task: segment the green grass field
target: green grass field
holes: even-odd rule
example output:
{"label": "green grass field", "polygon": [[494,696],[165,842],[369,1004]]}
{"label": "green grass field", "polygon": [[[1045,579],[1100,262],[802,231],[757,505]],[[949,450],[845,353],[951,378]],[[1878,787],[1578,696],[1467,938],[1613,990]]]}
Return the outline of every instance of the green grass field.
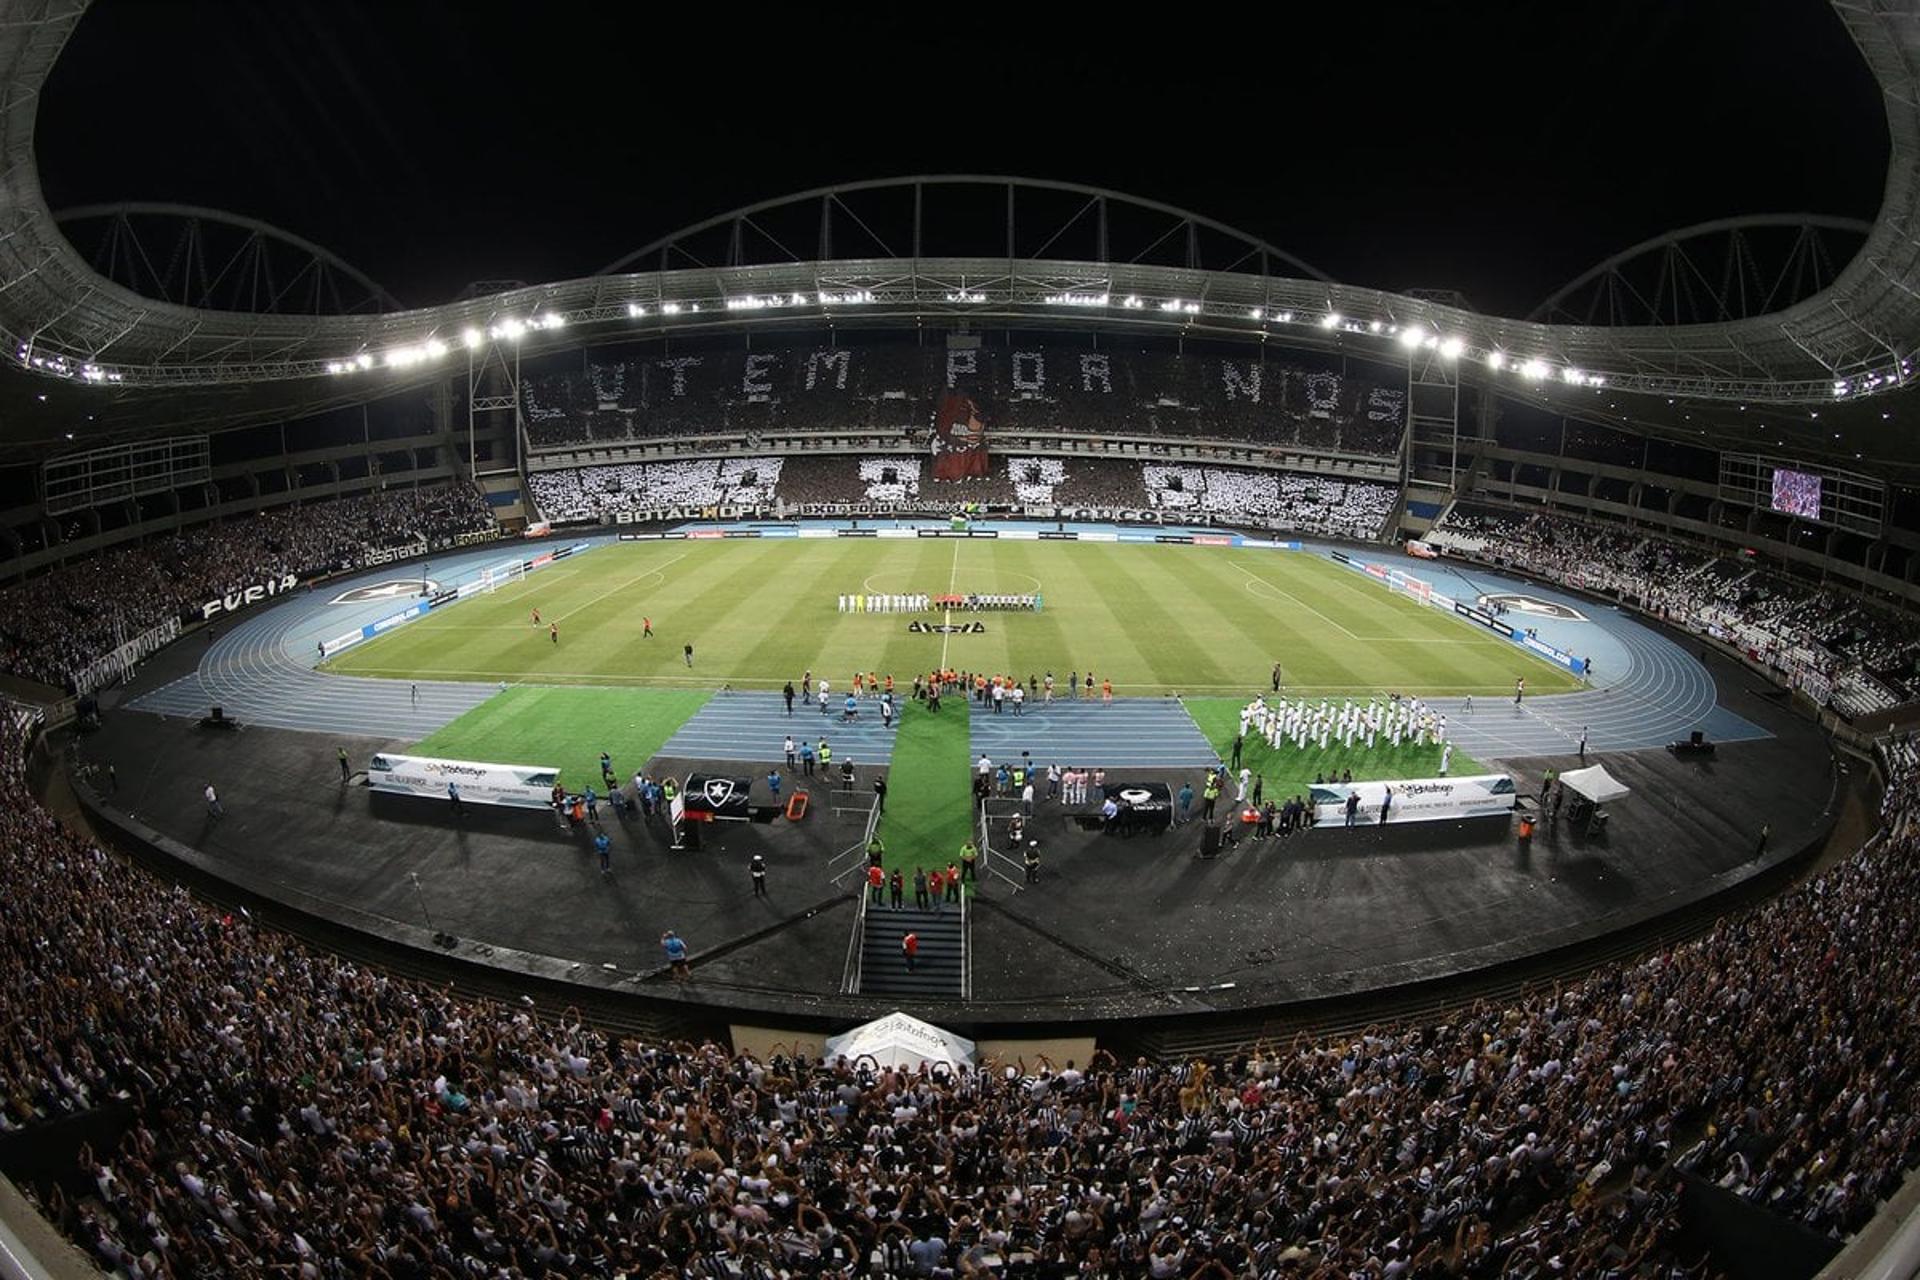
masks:
{"label": "green grass field", "polygon": [[[1242,764],[1265,780],[1265,797],[1281,802],[1294,795],[1304,796],[1315,777],[1350,769],[1356,781],[1384,779],[1429,778],[1437,776],[1442,749],[1436,742],[1417,747],[1409,739],[1397,748],[1379,739],[1371,752],[1358,744],[1346,750],[1332,739],[1324,752],[1311,742],[1300,750],[1287,743],[1277,750],[1255,735],[1243,742]],[[1239,698],[1187,698],[1183,704],[1198,727],[1224,759],[1231,760],[1231,745],[1239,729],[1239,712],[1247,701]],[[1456,749],[1451,761],[1450,775],[1465,776],[1487,772],[1486,766]]]}
{"label": "green grass field", "polygon": [[618,777],[625,781],[656,755],[674,731],[709,699],[708,691],[653,689],[599,689],[518,687],[504,691],[449,723],[412,749],[419,754],[457,760],[509,760],[559,768],[569,787],[600,786],[599,752],[610,753]]}
{"label": "green grass field", "polygon": [[929,713],[922,705],[909,702],[904,709],[888,774],[888,802],[878,831],[886,847],[884,866],[889,873],[900,867],[910,884],[916,867],[923,866],[930,872],[958,859],[961,845],[974,830],[968,743],[969,711],[964,699],[944,699],[939,714]]}
{"label": "green grass field", "polygon": [[[1315,554],[1205,547],[937,539],[739,540],[612,544],[538,571],[520,583],[431,614],[335,657],[327,668],[357,675],[566,685],[773,688],[809,669],[843,688],[855,668],[894,674],[902,685],[944,660],[957,669],[1020,675],[1092,670],[1122,694],[1233,694],[1267,689],[1272,662],[1282,663],[1289,692],[1339,694],[1384,690],[1435,695],[1505,693],[1521,675],[1538,694],[1575,688],[1574,677],[1479,629],[1411,601]],[[838,614],[837,596],[855,592],[942,593],[1043,593],[1044,613],[983,613],[984,635],[910,634],[906,614]],[[686,643],[696,646],[694,669],[682,662]],[[656,636],[642,637],[642,617],[651,617]],[[559,643],[550,641],[545,623],[559,623]]]}

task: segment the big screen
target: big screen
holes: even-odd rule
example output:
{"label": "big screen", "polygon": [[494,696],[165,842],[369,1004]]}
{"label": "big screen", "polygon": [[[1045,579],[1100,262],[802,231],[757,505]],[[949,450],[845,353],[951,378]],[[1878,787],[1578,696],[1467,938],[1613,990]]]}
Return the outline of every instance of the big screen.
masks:
{"label": "big screen", "polygon": [[1820,518],[1822,481],[1820,476],[1777,467],[1773,472],[1771,506],[1775,512],[1816,520]]}

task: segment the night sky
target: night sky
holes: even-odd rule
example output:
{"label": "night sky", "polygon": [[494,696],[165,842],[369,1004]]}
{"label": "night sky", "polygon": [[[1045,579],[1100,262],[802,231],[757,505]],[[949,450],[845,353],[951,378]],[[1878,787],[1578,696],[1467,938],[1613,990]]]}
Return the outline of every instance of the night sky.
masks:
{"label": "night sky", "polygon": [[586,274],[665,232],[749,202],[832,182],[919,172],[1008,173],[1085,182],[1182,205],[1263,236],[1341,279],[1380,287],[1457,287],[1480,309],[1517,315],[1597,259],[1646,237],[1712,217],[1800,210],[1871,218],[1884,185],[1885,127],[1871,80],[1833,11],[1819,0],[1385,4],[1150,10],[1152,23],[1107,10],[785,7],[455,3],[451,0],[96,0],[59,63],[41,102],[38,158],[51,207],[135,198],[202,204],[258,217],[332,248],[411,304],[440,302],[474,279],[546,280]]}

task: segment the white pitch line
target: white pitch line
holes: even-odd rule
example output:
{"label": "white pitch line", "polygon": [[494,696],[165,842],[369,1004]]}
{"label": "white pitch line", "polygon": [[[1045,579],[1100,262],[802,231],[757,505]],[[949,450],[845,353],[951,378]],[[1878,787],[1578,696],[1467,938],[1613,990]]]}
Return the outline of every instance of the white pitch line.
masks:
{"label": "white pitch line", "polygon": [[556,624],[586,609],[603,602],[626,588],[651,576],[658,574],[664,578],[664,569],[682,559],[691,553],[683,552],[621,583],[616,587],[596,598],[568,612],[553,617],[551,621]]}
{"label": "white pitch line", "polygon": [[[943,617],[943,626],[949,629],[943,631],[943,641],[939,670],[943,672],[946,670],[946,663],[951,636],[951,605],[945,609]],[[954,544],[954,551],[947,595],[952,596],[957,580],[957,570],[958,552],[963,540],[955,539]]]}
{"label": "white pitch line", "polygon": [[1265,586],[1285,596],[1352,640],[1358,641],[1362,639],[1345,626],[1317,609],[1312,604],[1291,592],[1253,573],[1240,563],[1229,561],[1233,566],[1253,581]]}

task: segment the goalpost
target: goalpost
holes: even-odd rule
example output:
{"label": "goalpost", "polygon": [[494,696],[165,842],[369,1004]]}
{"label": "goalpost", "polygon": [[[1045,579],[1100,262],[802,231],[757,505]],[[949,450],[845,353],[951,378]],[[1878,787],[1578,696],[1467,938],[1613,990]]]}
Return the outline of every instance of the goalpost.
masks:
{"label": "goalpost", "polygon": [[492,593],[502,585],[509,585],[522,579],[525,573],[525,566],[523,560],[516,559],[483,569],[481,577],[483,590],[488,593]]}
{"label": "goalpost", "polygon": [[1398,569],[1390,569],[1388,576],[1389,589],[1398,593],[1409,595],[1424,605],[1431,605],[1432,589],[1431,584]]}

